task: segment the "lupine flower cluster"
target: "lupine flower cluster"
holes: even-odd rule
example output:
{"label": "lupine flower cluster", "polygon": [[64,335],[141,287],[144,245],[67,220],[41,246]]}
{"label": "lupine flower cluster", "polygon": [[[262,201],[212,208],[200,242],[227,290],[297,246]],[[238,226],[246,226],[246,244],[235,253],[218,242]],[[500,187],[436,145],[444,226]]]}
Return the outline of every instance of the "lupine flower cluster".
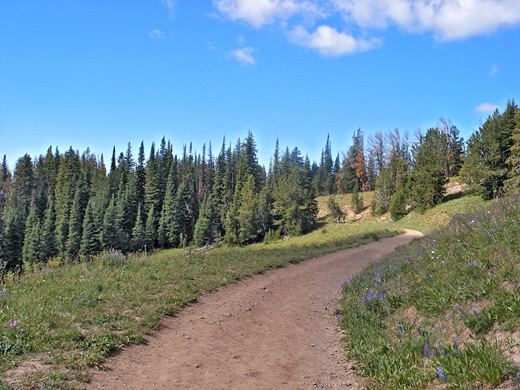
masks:
{"label": "lupine flower cluster", "polygon": [[376,298],[378,298],[382,300],[384,299],[384,292],[375,290],[377,291],[370,290],[367,294],[363,295],[362,299],[362,303],[365,304],[366,302],[370,302]]}
{"label": "lupine flower cluster", "polygon": [[449,380],[448,379],[444,374],[441,367],[439,367],[438,370],[438,375],[441,380],[445,381]]}
{"label": "lupine flower cluster", "polygon": [[20,327],[18,321],[14,320],[9,320],[8,324],[6,325],[10,328],[13,328],[19,330],[17,331],[23,332],[24,330],[24,329]]}
{"label": "lupine flower cluster", "polygon": [[99,257],[102,260],[106,260],[110,258],[117,260],[126,260],[127,256],[120,251],[117,251],[112,249],[111,251],[107,251],[102,253]]}
{"label": "lupine flower cluster", "polygon": [[406,332],[403,325],[401,324],[399,324],[399,326],[401,330],[401,334],[404,335]]}
{"label": "lupine flower cluster", "polygon": [[[426,343],[423,351],[426,357],[431,357],[435,356],[437,352],[434,348],[430,348],[429,344],[427,343]],[[440,340],[436,340],[436,347],[437,345],[438,352],[442,357],[445,356],[445,352],[442,348]],[[455,354],[458,354],[458,351],[455,351]],[[456,343],[456,339],[454,339],[455,344]]]}

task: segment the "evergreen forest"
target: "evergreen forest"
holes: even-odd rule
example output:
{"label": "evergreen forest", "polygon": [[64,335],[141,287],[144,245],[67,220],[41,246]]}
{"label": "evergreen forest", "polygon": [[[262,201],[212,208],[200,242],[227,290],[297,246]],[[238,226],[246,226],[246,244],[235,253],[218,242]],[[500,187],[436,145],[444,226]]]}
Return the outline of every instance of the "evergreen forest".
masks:
{"label": "evergreen forest", "polygon": [[[109,167],[89,149],[80,153],[71,147],[63,153],[50,147],[45,155],[33,158],[27,154],[18,159],[11,173],[5,154],[0,170],[0,273],[17,272],[54,258],[70,261],[83,260],[103,251],[115,250],[123,253],[190,246],[201,247],[214,244],[241,245],[303,234],[313,229],[318,215],[317,195],[331,195],[330,207],[334,208],[334,194],[353,193],[359,202],[358,192],[375,191],[370,210],[375,216],[389,212],[395,221],[414,209],[424,211],[444,201],[446,184],[451,177],[460,177],[470,191],[487,200],[520,189],[520,110],[512,99],[502,113],[498,109],[464,142],[456,126],[441,117],[437,127],[410,136],[399,131],[377,132],[366,139],[360,128],[354,132],[351,147],[333,157],[328,135],[319,162],[312,162],[297,148],[281,150],[277,141],[268,169],[258,163],[256,144],[252,132],[233,146],[224,140],[218,153],[214,154],[211,144],[198,154],[185,145],[181,155],[174,154],[172,143],[164,137],[157,148],[153,143],[147,153],[142,142],[136,155],[130,144],[124,153],[113,150]],[[366,207],[357,203],[354,208],[359,213]]]}

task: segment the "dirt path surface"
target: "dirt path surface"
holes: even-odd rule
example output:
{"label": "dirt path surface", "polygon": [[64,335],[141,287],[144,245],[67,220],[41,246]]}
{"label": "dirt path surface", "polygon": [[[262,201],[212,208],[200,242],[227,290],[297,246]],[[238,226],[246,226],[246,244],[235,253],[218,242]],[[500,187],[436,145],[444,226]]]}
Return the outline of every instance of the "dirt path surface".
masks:
{"label": "dirt path surface", "polygon": [[106,361],[107,371],[95,373],[87,389],[328,389],[359,389],[364,387],[351,372],[340,342],[340,334],[334,314],[335,306],[340,295],[342,282],[359,271],[370,262],[422,235],[418,232],[407,230],[406,234],[309,260],[249,278],[201,297],[197,302],[185,308],[176,316],[163,320],[160,331],[148,339],[148,345],[130,346]]}

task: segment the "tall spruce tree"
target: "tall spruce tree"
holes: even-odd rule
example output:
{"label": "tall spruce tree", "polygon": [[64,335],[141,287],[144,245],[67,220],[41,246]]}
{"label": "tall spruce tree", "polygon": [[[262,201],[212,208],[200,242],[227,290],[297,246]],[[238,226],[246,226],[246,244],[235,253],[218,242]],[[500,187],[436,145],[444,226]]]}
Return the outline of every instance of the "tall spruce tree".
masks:
{"label": "tall spruce tree", "polygon": [[41,232],[41,239],[42,251],[43,259],[45,260],[56,257],[58,254],[55,228],[56,218],[54,197],[54,193],[50,193],[44,218],[43,222],[43,226]]}
{"label": "tall spruce tree", "polygon": [[259,233],[257,213],[258,207],[257,196],[255,192],[255,183],[253,175],[249,175],[242,188],[240,196],[241,201],[238,210],[238,240],[241,245],[248,244],[256,241],[258,237]]}
{"label": "tall spruce tree", "polygon": [[470,188],[479,193],[485,199],[489,199],[502,195],[504,188],[504,184],[510,174],[511,165],[505,163],[510,159],[512,148],[514,144],[515,113],[518,112],[518,106],[512,101],[508,101],[506,109],[501,115],[497,109],[491,117],[490,115],[487,119],[477,131],[470,136],[467,145],[467,156],[463,167],[461,173],[463,180]]}
{"label": "tall spruce tree", "polygon": [[447,182],[445,167],[446,167],[446,155],[445,151],[446,137],[438,128],[430,128],[424,137],[420,137],[418,144],[414,145],[412,150],[413,156],[413,160],[411,180],[411,193],[412,199],[419,210],[423,211],[436,205],[442,201],[446,190],[445,186]]}
{"label": "tall spruce tree", "polygon": [[175,160],[171,165],[167,183],[164,204],[159,225],[158,239],[160,247],[173,247],[178,245],[178,241],[172,236],[173,223],[175,212],[175,201],[178,189],[177,168],[177,163]]}
{"label": "tall spruce tree", "polygon": [[210,195],[205,196],[200,212],[199,217],[196,223],[194,231],[194,235],[193,239],[194,243],[197,247],[201,247],[207,244],[213,243],[216,237],[217,231],[217,214],[216,214],[212,196]]}
{"label": "tall spruce tree", "polygon": [[79,251],[80,255],[88,257],[95,254],[100,251],[101,244],[100,242],[99,229],[95,219],[94,208],[91,201],[89,201],[86,208],[83,222],[81,243]]}
{"label": "tall spruce tree", "polygon": [[101,233],[101,240],[103,249],[107,250],[112,249],[118,249],[118,230],[116,224],[116,213],[115,200],[113,195],[105,212],[103,220],[103,225]]}
{"label": "tall spruce tree", "polygon": [[0,168],[0,218],[1,216],[11,192],[11,182],[12,176],[7,164],[6,156],[4,153],[2,164]]}
{"label": "tall spruce tree", "polygon": [[143,216],[141,204],[139,204],[138,209],[136,220],[132,233],[132,246],[134,251],[138,251],[143,249],[146,242],[146,233]]}
{"label": "tall spruce tree", "polygon": [[505,183],[506,189],[510,191],[516,191],[520,190],[520,110],[518,110],[515,117],[516,125],[513,131],[512,140],[511,152],[509,157],[507,161],[506,161],[510,168],[509,176]]}
{"label": "tall spruce tree", "polygon": [[70,259],[75,259],[78,255],[81,244],[83,221],[87,203],[88,203],[88,191],[85,177],[82,175],[76,190],[70,214],[69,229],[68,237],[66,243],[66,256]]}
{"label": "tall spruce tree", "polygon": [[23,258],[24,268],[30,269],[32,264],[44,261],[41,249],[41,241],[40,237],[41,229],[41,224],[40,219],[37,214],[37,208],[36,203],[34,200],[31,205],[30,211],[26,221],[25,234],[23,248]]}

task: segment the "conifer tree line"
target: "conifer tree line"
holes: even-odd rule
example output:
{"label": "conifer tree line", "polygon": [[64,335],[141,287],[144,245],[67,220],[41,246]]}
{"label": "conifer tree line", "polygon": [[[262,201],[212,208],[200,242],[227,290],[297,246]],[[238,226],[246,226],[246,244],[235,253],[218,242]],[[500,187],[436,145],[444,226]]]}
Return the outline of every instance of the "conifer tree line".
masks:
{"label": "conifer tree line", "polygon": [[256,144],[250,131],[244,141],[238,140],[234,147],[223,142],[221,150],[215,158],[211,147],[204,146],[201,154],[195,154],[191,148],[184,147],[181,156],[174,154],[171,142],[163,138],[158,148],[153,143],[147,158],[142,142],[135,159],[130,143],[125,153],[117,155],[114,147],[108,170],[102,155],[100,160],[88,149],[81,154],[72,148],[63,153],[50,147],[46,154],[33,160],[28,154],[16,161],[14,172],[10,172],[4,155],[0,176],[0,272],[15,271],[52,258],[76,259],[112,249],[128,252],[156,248],[172,248],[190,245],[203,246],[220,240],[237,246],[261,241],[267,233],[280,235],[297,235],[310,231],[316,219],[317,213],[312,167],[308,158],[303,159],[298,148],[281,154],[277,144],[269,171],[258,163]]}
{"label": "conifer tree line", "polygon": [[[360,128],[353,134],[351,147],[333,157],[331,143],[328,136],[319,162],[311,162],[298,148],[281,150],[277,140],[268,170],[258,163],[256,145],[252,133],[232,146],[224,140],[218,154],[214,155],[211,144],[197,155],[190,147],[184,147],[180,156],[174,154],[171,142],[163,138],[158,148],[153,143],[147,156],[142,142],[135,157],[130,143],[126,152],[117,154],[114,148],[108,169],[102,155],[99,159],[88,149],[81,154],[71,147],[64,153],[50,147],[46,154],[33,159],[28,154],[20,158],[11,173],[4,156],[0,171],[0,274],[21,269],[56,257],[76,259],[112,249],[128,252],[156,248],[170,248],[194,245],[199,247],[221,241],[234,245],[243,245],[286,235],[299,235],[311,230],[317,218],[316,196],[352,193],[359,200],[358,192],[375,191],[370,209],[375,215],[390,212],[394,220],[402,217],[411,209],[425,210],[443,201],[447,179],[457,175],[475,192],[488,199],[520,188],[520,111],[514,101],[509,101],[504,112],[495,111],[464,144],[455,125],[441,118],[438,126],[416,134],[413,141],[399,130],[376,132],[366,140]],[[360,203],[352,203],[357,212],[361,211]]]}

